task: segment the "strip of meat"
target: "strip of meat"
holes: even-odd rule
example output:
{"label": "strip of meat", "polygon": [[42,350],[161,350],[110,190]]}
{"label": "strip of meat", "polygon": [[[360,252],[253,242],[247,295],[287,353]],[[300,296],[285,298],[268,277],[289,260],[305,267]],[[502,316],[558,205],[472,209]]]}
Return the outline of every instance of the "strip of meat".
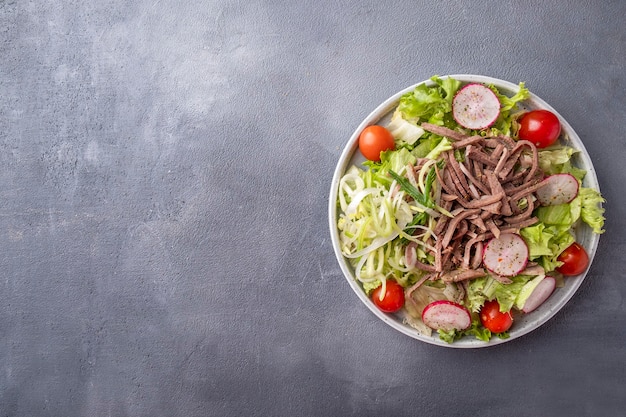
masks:
{"label": "strip of meat", "polygon": [[454,242],[452,254],[452,261],[454,265],[458,265],[462,263],[463,259],[463,256],[461,248],[461,239],[458,239],[454,241]]}
{"label": "strip of meat", "polygon": [[482,262],[483,246],[484,246],[482,241],[478,241],[476,244],[476,247],[473,259],[471,265],[470,265],[472,269],[475,269],[480,268],[479,267]]}
{"label": "strip of meat", "polygon": [[450,220],[449,217],[445,216],[440,216],[437,220],[437,222],[433,230],[434,235],[437,236],[441,235],[444,231],[449,220]]}
{"label": "strip of meat", "polygon": [[543,182],[539,182],[535,184],[525,188],[521,190],[512,196],[510,198],[511,203],[512,203],[516,204],[521,198],[525,197],[530,194],[533,193],[545,185]]}
{"label": "strip of meat", "polygon": [[481,211],[478,209],[474,209],[472,210],[465,210],[458,214],[449,222],[448,227],[444,236],[440,241],[443,248],[448,246],[457,227],[462,220],[471,215],[479,213]]}
{"label": "strip of meat", "polygon": [[513,169],[518,162],[522,149],[518,148],[512,150],[510,155],[500,170],[498,174],[498,178],[504,179],[511,173]]}
{"label": "strip of meat", "polygon": [[500,236],[500,230],[495,223],[493,219],[488,219],[485,223],[485,224],[490,232],[491,231],[497,240]]}
{"label": "strip of meat", "polygon": [[474,147],[472,147],[468,153],[467,151],[467,157],[471,159],[476,160],[492,168],[496,166],[498,161],[492,158],[487,154],[481,150]]}
{"label": "strip of meat", "polygon": [[475,179],[483,184],[483,186],[488,188],[488,184],[486,179],[484,175],[484,170],[485,168],[484,164],[477,160],[466,157],[468,164],[471,164],[473,173]]}
{"label": "strip of meat", "polygon": [[468,223],[466,219],[465,219],[460,222],[452,238],[453,241],[462,237],[468,232],[469,228]]}
{"label": "strip of meat", "polygon": [[516,143],[513,139],[507,136],[498,136],[494,138],[499,142],[509,149],[511,149],[515,147]]}
{"label": "strip of meat", "polygon": [[498,136],[492,137],[485,138],[485,147],[489,148],[494,149],[499,145],[505,146],[509,149],[513,149],[515,145],[515,141],[511,138],[504,136]]}
{"label": "strip of meat", "polygon": [[467,178],[470,182],[472,184],[480,190],[483,194],[490,194],[490,190],[480,181],[473,175],[471,174],[467,168],[463,164],[459,164],[459,167],[463,173]]}
{"label": "strip of meat", "polygon": [[503,284],[509,284],[513,282],[510,278],[494,274],[489,275],[492,277],[497,281]]}
{"label": "strip of meat", "polygon": [[446,185],[447,186],[446,191],[449,189],[451,190],[453,195],[457,196],[459,200],[469,198],[469,196],[460,184],[458,179],[453,169],[445,169],[443,173],[443,178]]}
{"label": "strip of meat", "polygon": [[527,199],[528,205],[527,203],[527,207],[522,213],[515,216],[506,217],[505,216],[504,221],[508,223],[517,223],[523,220],[527,219],[531,216],[535,206],[532,197],[531,199]]}
{"label": "strip of meat", "polygon": [[527,147],[531,149],[532,155],[532,163],[531,167],[526,176],[525,180],[527,181],[531,179],[535,174],[535,173],[538,168],[538,152],[536,146],[532,142],[525,140],[519,140],[517,143],[516,148],[520,148]]}
{"label": "strip of meat", "polygon": [[[471,261],[472,269],[475,269],[479,267],[482,261],[482,252],[483,246],[482,242],[487,239],[493,237],[492,233],[488,232],[477,236],[469,240],[465,245],[462,267],[469,268],[470,266],[470,259]],[[472,258],[471,254],[472,248],[476,244],[476,248],[474,252],[474,257]]]}
{"label": "strip of meat", "polygon": [[500,193],[498,194],[490,195],[486,195],[477,200],[467,201],[462,201],[464,202],[459,201],[464,207],[472,209],[473,208],[481,208],[485,209],[485,207],[495,203],[500,203],[505,193]]}
{"label": "strip of meat", "polygon": [[505,216],[510,216],[512,213],[507,196],[500,182],[493,171],[485,171],[485,174],[488,180],[491,189],[491,193],[495,195],[503,195],[502,200],[501,214]]}
{"label": "strip of meat", "polygon": [[465,194],[462,196],[469,199],[470,190],[468,185],[467,180],[461,168],[459,163],[456,159],[453,152],[447,152],[448,164],[452,169],[453,176],[451,176],[455,179],[455,184],[458,190]]}
{"label": "strip of meat", "polygon": [[480,268],[478,269],[459,269],[447,272],[441,276],[442,281],[448,283],[453,282],[457,282],[483,277],[487,274],[484,269]]}
{"label": "strip of meat", "polygon": [[515,233],[519,233],[519,229],[526,227],[532,226],[538,222],[538,218],[536,217],[530,217],[530,218],[514,222],[509,223],[507,226],[508,227],[516,229]]}
{"label": "strip of meat", "polygon": [[405,254],[406,266],[409,268],[415,268],[424,271],[435,272],[435,267],[431,265],[423,263],[417,259],[416,251],[417,245],[415,242],[410,242],[405,249]]}
{"label": "strip of meat", "polygon": [[[507,160],[509,155],[509,149],[503,146],[502,148],[502,152],[499,158],[500,158],[494,170],[494,174],[498,176],[499,173],[503,168]],[[492,156],[494,156],[495,157],[496,156],[492,154]]]}
{"label": "strip of meat", "polygon": [[491,153],[491,157],[495,159],[499,159],[500,158],[502,153],[505,148],[505,147],[503,144],[499,143],[497,145]]}
{"label": "strip of meat", "polygon": [[525,190],[526,189],[530,186],[534,185],[541,181],[541,179],[537,178],[535,179],[534,179],[529,182],[525,182],[520,185],[511,184],[507,184],[503,185],[503,188],[508,196],[510,197],[521,191]]}
{"label": "strip of meat", "polygon": [[480,143],[484,140],[482,136],[473,136],[462,139],[452,143],[453,148],[456,149],[467,147],[467,146]]}
{"label": "strip of meat", "polygon": [[[451,245],[445,248],[442,248],[442,258],[441,265],[442,263],[442,268],[441,272],[449,270],[452,266],[452,264],[451,260],[454,248],[454,245]],[[458,241],[453,243],[457,245],[458,245]]]}
{"label": "strip of meat", "polygon": [[444,137],[446,137],[455,141],[460,141],[468,138],[468,135],[458,132],[443,126],[436,125],[429,123],[422,123],[421,126],[423,129],[431,133]]}
{"label": "strip of meat", "polygon": [[473,224],[476,225],[481,232],[483,232],[487,231],[487,228],[482,218],[479,216],[474,217],[468,220]]}
{"label": "strip of meat", "polygon": [[427,274],[422,277],[412,286],[405,290],[405,297],[412,305],[417,312],[420,308],[412,296],[413,293],[427,281],[436,277],[437,276],[434,272],[430,274]]}
{"label": "strip of meat", "polygon": [[519,274],[524,275],[529,275],[534,276],[541,275],[545,275],[545,269],[540,265],[529,265]]}
{"label": "strip of meat", "polygon": [[441,200],[445,202],[453,202],[457,200],[458,200],[458,196],[449,194],[447,193],[442,193],[441,196]]}
{"label": "strip of meat", "polygon": [[439,169],[436,164],[435,167],[435,172],[439,183],[446,192],[447,193],[456,197],[456,191],[454,185],[449,183],[447,180],[446,175],[446,171],[448,171],[444,169],[443,174]]}

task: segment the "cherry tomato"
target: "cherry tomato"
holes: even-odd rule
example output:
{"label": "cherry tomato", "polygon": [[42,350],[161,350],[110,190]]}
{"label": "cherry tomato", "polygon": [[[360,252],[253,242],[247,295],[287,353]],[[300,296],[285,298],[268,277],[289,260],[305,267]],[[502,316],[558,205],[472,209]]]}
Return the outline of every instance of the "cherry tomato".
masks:
{"label": "cherry tomato", "polygon": [[371,295],[372,300],[377,307],[384,312],[389,313],[394,313],[401,309],[404,305],[405,300],[403,287],[394,280],[387,280],[386,285],[386,291],[381,301],[380,296],[382,289],[382,285],[376,288]]}
{"label": "cherry tomato", "polygon": [[387,150],[393,150],[395,147],[394,137],[392,135],[385,127],[377,125],[372,125],[363,130],[359,137],[359,148],[362,154],[368,159],[375,162],[380,161],[380,153]]}
{"label": "cherry tomato", "polygon": [[518,138],[530,141],[539,148],[544,148],[552,145],[557,141],[561,131],[561,125],[556,115],[547,110],[533,110],[524,114],[519,121],[520,127],[518,134]]}
{"label": "cherry tomato", "polygon": [[569,276],[579,275],[585,271],[589,263],[589,256],[584,248],[576,242],[575,242],[567,248],[558,256],[557,260],[564,263],[560,266],[555,269],[564,275]]}
{"label": "cherry tomato", "polygon": [[513,320],[512,316],[510,312],[502,313],[500,310],[500,306],[497,300],[486,301],[481,309],[479,314],[482,325],[493,333],[501,333],[507,331],[512,326]]}

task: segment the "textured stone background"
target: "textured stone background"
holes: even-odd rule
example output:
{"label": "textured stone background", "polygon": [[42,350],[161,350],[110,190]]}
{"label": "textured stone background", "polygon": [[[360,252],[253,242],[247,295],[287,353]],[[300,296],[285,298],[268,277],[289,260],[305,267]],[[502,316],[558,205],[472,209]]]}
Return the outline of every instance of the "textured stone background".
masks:
{"label": "textured stone background", "polygon": [[[212,1],[162,0],[56,1],[0,0],[0,416],[414,416],[623,416],[626,382],[625,229],[626,93],[626,2],[444,1]],[[577,295],[550,322],[527,336],[494,348],[474,350],[445,349],[410,339],[381,322],[358,301],[345,281],[332,252],[327,223],[327,202],[332,171],[350,134],[369,112],[393,93],[435,74],[481,74],[521,82],[556,108],[577,130],[594,162],[606,201],[607,222],[595,262]]]}

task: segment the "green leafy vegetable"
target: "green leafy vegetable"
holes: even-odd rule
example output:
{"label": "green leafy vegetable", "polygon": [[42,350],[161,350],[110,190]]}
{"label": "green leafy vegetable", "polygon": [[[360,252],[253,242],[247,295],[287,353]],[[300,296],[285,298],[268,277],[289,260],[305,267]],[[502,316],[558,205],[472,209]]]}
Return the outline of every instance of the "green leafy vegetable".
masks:
{"label": "green leafy vegetable", "polygon": [[449,139],[444,137],[426,156],[426,158],[435,160],[439,157],[441,153],[453,149],[452,144]]}
{"label": "green leafy vegetable", "polygon": [[577,149],[567,146],[554,146],[547,149],[539,150],[538,155],[539,165],[543,172],[547,175],[562,173],[568,173],[572,175],[580,181],[582,181],[586,173],[585,170],[575,167],[571,162],[572,157],[579,152]]}
{"label": "green leafy vegetable", "polygon": [[518,103],[525,100],[530,97],[530,93],[522,81],[519,85],[519,89],[517,93],[511,97],[501,94],[497,88],[493,86],[489,86],[498,98],[501,104],[500,113],[494,124],[490,129],[492,135],[500,135],[511,136],[514,116],[512,112],[516,107]]}
{"label": "green leafy vegetable", "polygon": [[529,259],[537,262],[548,272],[555,270],[561,264],[557,259],[559,254],[575,241],[575,237],[571,234],[569,225],[547,225],[543,223],[537,223],[535,225],[521,229],[520,233],[526,242],[529,248]]}
{"label": "green leafy vegetable", "polygon": [[396,147],[400,147],[404,145],[413,145],[417,142],[419,138],[423,136],[425,132],[423,128],[417,126],[415,122],[404,119],[402,112],[396,110],[393,114],[390,122],[387,127],[394,138],[396,143]]}
{"label": "green leafy vegetable", "polygon": [[[469,329],[463,330],[438,331],[439,336],[441,340],[447,343],[451,343],[462,338],[466,336],[472,336],[482,341],[488,342],[491,338],[492,334],[490,330],[482,326],[480,320],[473,320]],[[502,335],[506,338],[508,334],[502,333],[498,335]]]}
{"label": "green leafy vegetable", "polygon": [[504,284],[496,280],[492,276],[487,276],[472,280],[468,287],[468,297],[470,310],[478,313],[486,301],[496,299],[500,306],[500,311],[505,312],[511,310],[522,288],[532,277],[527,275],[519,275],[511,278],[512,282],[509,284]]}
{"label": "green leafy vegetable", "polygon": [[[424,84],[420,84],[412,91],[403,95],[400,99],[398,109],[402,114],[404,119],[411,121],[426,121],[440,125],[444,125],[444,118],[451,110],[453,97],[461,84],[460,82],[451,78],[447,78],[443,80],[435,76],[430,79],[435,83],[435,87],[429,87]],[[450,121],[452,117],[448,115]]]}
{"label": "green leafy vegetable", "polygon": [[606,201],[597,190],[589,188],[581,187],[577,199],[580,199],[581,205],[581,219],[590,226],[594,233],[600,234],[604,232],[603,228],[605,219],[604,214],[605,209],[601,207],[601,204]]}

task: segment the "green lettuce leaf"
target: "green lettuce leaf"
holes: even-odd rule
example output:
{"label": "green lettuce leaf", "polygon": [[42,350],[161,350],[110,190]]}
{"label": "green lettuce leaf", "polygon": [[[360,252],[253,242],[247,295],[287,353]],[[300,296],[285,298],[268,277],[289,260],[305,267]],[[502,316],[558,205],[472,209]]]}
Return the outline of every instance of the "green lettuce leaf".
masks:
{"label": "green lettuce leaf", "polygon": [[511,97],[501,94],[495,87],[491,86],[492,89],[498,98],[501,104],[501,112],[503,111],[508,112],[516,107],[518,103],[525,100],[530,97],[530,92],[525,86],[525,82],[520,82],[518,86],[519,88],[517,93]]}
{"label": "green lettuce leaf", "polygon": [[512,136],[512,130],[514,115],[513,111],[519,102],[526,100],[531,94],[522,81],[519,85],[519,89],[517,93],[511,97],[501,94],[495,86],[489,86],[498,98],[501,104],[500,113],[494,124],[490,129],[492,135],[500,135]]}
{"label": "green lettuce leaf", "polygon": [[449,344],[453,343],[455,340],[459,339],[463,336],[463,332],[453,329],[449,331],[439,330],[437,332],[441,340]]}
{"label": "green lettuce leaf", "polygon": [[368,171],[376,175],[379,181],[390,184],[392,180],[387,174],[391,171],[399,172],[404,170],[405,167],[410,164],[415,164],[417,157],[410,151],[406,148],[403,148],[381,152],[381,158],[380,162],[368,161],[363,162],[363,165],[369,167]]}
{"label": "green lettuce leaf", "polygon": [[412,153],[418,158],[423,158],[427,156],[430,152],[434,150],[437,146],[443,139],[443,138],[433,135],[420,139],[419,144],[413,148]]}
{"label": "green lettuce leaf", "polygon": [[478,339],[482,341],[488,342],[491,338],[492,334],[490,330],[482,326],[480,320],[473,320],[469,329],[463,330],[439,331],[438,330],[439,338],[447,343],[452,343],[456,340],[463,338],[465,336],[473,336]]}
{"label": "green lettuce leaf", "polygon": [[536,209],[535,214],[539,220],[541,222],[547,225],[557,225],[570,227],[579,219],[581,212],[581,200],[576,198],[572,202],[558,205],[548,206],[542,206]]}
{"label": "green lettuce leaf", "polygon": [[448,150],[452,150],[453,148],[452,144],[449,139],[444,137],[425,157],[429,159],[431,159],[436,160],[442,152],[444,152]]}
{"label": "green lettuce leaf", "polygon": [[580,150],[567,146],[558,146],[543,150],[538,151],[539,166],[546,175],[550,175],[560,173],[568,173],[572,175],[580,181],[584,178],[586,171],[572,165],[571,158]]}
{"label": "green lettuce leaf", "polygon": [[548,272],[555,270],[561,264],[557,259],[560,253],[575,241],[574,237],[570,232],[570,225],[547,225],[543,223],[537,223],[535,225],[521,229],[520,233],[529,247],[529,259],[538,263]]}
{"label": "green lettuce leaf", "polygon": [[490,276],[483,277],[473,280],[468,287],[468,308],[475,313],[479,311],[486,301],[496,299],[500,305],[501,311],[504,312],[511,310],[522,288],[532,277],[525,275],[519,275],[511,278],[512,283],[508,284],[504,284],[496,280]]}
{"label": "green lettuce leaf", "polygon": [[432,76],[431,80],[441,87],[445,94],[443,95],[445,100],[449,103],[451,109],[453,99],[456,93],[461,86],[461,82],[449,77],[442,80],[442,79],[437,76]]}
{"label": "green lettuce leaf", "polygon": [[604,208],[600,205],[606,201],[597,190],[589,188],[581,187],[579,190],[579,194],[577,197],[581,203],[581,217],[583,221],[591,227],[594,233],[600,234],[604,232],[603,228],[605,219],[604,214]]}
{"label": "green lettuce leaf", "polygon": [[404,119],[410,121],[417,121],[419,120],[441,125],[445,124],[444,120],[447,113],[450,113],[452,106],[452,100],[456,92],[461,85],[460,81],[449,78],[443,80],[435,76],[430,78],[435,84],[435,86],[429,87],[424,84],[418,85],[414,90],[403,95],[400,99],[398,110],[401,112]]}
{"label": "green lettuce leaf", "polygon": [[393,114],[391,119],[387,127],[390,132],[394,137],[395,143],[398,148],[406,145],[411,146],[415,144],[418,140],[418,139],[424,135],[425,131],[415,123],[404,119],[400,111],[396,110]]}

